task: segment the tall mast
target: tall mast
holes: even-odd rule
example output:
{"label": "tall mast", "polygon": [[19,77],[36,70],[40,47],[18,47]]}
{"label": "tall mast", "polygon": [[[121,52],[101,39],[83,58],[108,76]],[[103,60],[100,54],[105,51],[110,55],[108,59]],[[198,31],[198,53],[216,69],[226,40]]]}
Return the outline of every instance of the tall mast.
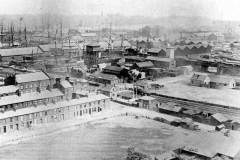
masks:
{"label": "tall mast", "polygon": [[3,41],[3,22],[1,25],[1,44]]}
{"label": "tall mast", "polygon": [[109,36],[109,44],[108,42],[109,56],[110,56],[112,49],[112,36],[111,38],[112,30],[112,23],[110,22]]}
{"label": "tall mast", "polygon": [[61,19],[60,28],[60,32],[61,42],[63,46],[63,30],[62,21]]}
{"label": "tall mast", "polygon": [[24,36],[25,44],[27,47],[27,33],[26,24],[24,30]]}

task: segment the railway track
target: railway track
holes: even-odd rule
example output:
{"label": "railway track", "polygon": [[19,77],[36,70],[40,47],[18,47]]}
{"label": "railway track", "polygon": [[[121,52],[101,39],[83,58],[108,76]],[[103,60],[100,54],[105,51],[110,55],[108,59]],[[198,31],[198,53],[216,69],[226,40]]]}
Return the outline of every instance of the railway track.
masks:
{"label": "railway track", "polygon": [[222,114],[227,115],[234,118],[235,119],[239,119],[240,121],[240,109],[238,108],[231,107],[227,106],[221,106],[221,105],[206,103],[198,101],[200,102],[198,102],[190,100],[182,99],[174,97],[169,97],[164,95],[150,94],[157,99],[158,99],[159,102],[163,103],[172,102],[176,103],[179,107],[186,108],[184,109],[198,110],[213,114],[217,113],[221,113]]}

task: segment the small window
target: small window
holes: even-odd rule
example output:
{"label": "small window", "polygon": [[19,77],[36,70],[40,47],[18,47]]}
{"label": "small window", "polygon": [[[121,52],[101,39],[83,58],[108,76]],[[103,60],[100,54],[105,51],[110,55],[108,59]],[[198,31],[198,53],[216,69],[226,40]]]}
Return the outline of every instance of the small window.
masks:
{"label": "small window", "polygon": [[13,125],[10,125],[10,129],[13,129]]}

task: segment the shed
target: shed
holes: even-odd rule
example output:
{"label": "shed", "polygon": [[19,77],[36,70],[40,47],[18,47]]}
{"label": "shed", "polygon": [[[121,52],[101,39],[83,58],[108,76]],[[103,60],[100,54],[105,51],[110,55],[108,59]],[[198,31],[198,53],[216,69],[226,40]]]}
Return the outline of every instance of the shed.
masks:
{"label": "shed", "polygon": [[210,118],[211,118],[211,124],[217,126],[224,123],[225,122],[229,121],[229,119],[225,117],[225,116],[220,113],[215,113],[217,114],[213,114]]}
{"label": "shed", "polygon": [[210,75],[209,78],[210,76],[210,86],[211,88],[215,88],[223,86],[226,86],[230,88],[235,88],[236,86],[236,82],[233,78],[225,76]]}
{"label": "shed", "polygon": [[220,131],[226,127],[222,124],[215,127],[216,132],[217,131]]}
{"label": "shed", "polygon": [[205,87],[209,86],[210,80],[209,76],[207,75],[209,74],[201,73],[194,73],[192,77],[191,78],[191,85],[196,86],[200,86],[198,87],[205,86]]}
{"label": "shed", "polygon": [[115,66],[105,66],[107,67],[103,68],[103,72],[105,73],[117,75],[121,75],[120,74],[123,69],[123,68]]}

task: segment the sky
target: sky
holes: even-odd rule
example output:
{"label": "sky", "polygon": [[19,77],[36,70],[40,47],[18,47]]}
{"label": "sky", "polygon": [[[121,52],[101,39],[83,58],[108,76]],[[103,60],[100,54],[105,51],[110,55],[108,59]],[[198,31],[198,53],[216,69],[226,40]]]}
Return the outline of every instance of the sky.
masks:
{"label": "sky", "polygon": [[189,16],[201,16],[219,20],[229,20],[240,21],[240,0],[0,0],[0,14],[34,14],[45,13],[76,14],[83,15],[81,14],[89,15],[93,14],[98,15],[119,14],[127,16],[144,16],[157,17],[174,15]]}

